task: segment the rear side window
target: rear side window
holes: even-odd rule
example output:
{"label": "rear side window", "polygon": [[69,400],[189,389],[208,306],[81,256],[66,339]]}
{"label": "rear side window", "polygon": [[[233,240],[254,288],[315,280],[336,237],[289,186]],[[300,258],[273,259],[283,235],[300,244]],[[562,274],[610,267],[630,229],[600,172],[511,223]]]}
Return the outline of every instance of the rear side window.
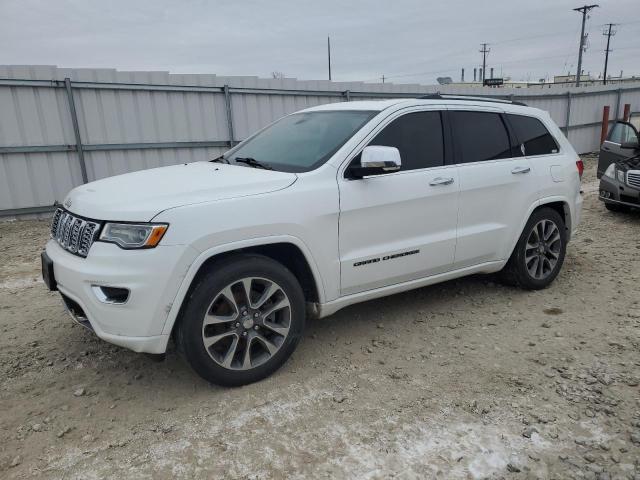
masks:
{"label": "rear side window", "polygon": [[559,148],[555,140],[541,121],[532,117],[521,115],[507,114],[508,119],[520,144],[524,145],[524,153],[528,156],[553,154],[559,152]]}
{"label": "rear side window", "polygon": [[457,163],[467,163],[507,158],[511,157],[508,133],[500,115],[496,113],[468,111],[450,111],[450,116],[453,130],[455,149],[457,153]]}
{"label": "rear side window", "polygon": [[430,111],[428,112],[417,112],[404,115],[396,119],[382,130],[368,145],[390,146],[398,148],[401,158],[402,170],[408,170],[440,166],[444,165],[443,131],[440,111]]}

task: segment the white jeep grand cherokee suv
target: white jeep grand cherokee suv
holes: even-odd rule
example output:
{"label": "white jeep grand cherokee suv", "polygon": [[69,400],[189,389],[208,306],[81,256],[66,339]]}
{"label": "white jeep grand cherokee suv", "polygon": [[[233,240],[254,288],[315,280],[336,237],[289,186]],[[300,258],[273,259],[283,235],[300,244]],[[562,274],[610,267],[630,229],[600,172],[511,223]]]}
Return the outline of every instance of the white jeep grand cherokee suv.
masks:
{"label": "white jeep grand cherokee suv", "polygon": [[578,223],[581,209],[580,178],[583,163],[547,113],[515,103],[474,98],[433,95],[420,99],[349,102],[314,107],[283,117],[214,160],[159,168],[103,179],[73,189],[55,214],[48,243],[42,255],[43,276],[50,289],[58,289],[73,317],[107,341],[140,352],[164,354],[170,337],[201,377],[218,384],[239,385],[262,379],[280,367],[292,353],[302,335],[307,315],[323,317],[351,304],[471,274],[500,271],[505,280],[529,289],[545,288],[555,279],[562,265],[567,244]]}

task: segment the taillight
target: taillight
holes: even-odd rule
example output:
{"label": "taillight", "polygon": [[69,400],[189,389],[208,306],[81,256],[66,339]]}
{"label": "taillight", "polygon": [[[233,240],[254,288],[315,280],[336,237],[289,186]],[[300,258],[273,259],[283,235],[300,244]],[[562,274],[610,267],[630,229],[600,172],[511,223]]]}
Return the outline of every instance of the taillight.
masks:
{"label": "taillight", "polygon": [[579,158],[576,162],[576,165],[580,179],[582,178],[584,170],[584,164],[582,160],[580,159]]}

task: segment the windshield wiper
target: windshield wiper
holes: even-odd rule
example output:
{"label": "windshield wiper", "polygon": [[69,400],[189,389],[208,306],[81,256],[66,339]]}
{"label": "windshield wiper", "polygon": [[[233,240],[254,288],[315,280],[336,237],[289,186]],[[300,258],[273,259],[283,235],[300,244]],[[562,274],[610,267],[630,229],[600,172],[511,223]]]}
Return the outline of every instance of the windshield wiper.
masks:
{"label": "windshield wiper", "polygon": [[272,170],[274,169],[270,166],[266,164],[260,162],[250,157],[237,157],[234,159],[236,163],[243,163],[250,166],[255,168],[259,168],[267,170]]}
{"label": "windshield wiper", "polygon": [[223,163],[230,164],[229,160],[222,155],[209,161],[212,162]]}

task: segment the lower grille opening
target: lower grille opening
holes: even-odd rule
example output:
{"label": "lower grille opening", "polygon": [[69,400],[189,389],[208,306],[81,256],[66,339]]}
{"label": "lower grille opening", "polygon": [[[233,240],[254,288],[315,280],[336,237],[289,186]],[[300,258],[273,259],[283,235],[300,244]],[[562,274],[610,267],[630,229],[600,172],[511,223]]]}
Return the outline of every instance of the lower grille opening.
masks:
{"label": "lower grille opening", "polygon": [[637,204],[640,205],[640,199],[637,197],[630,196],[621,194],[620,196],[620,200],[627,203]]}
{"label": "lower grille opening", "polygon": [[65,295],[61,293],[62,298],[64,303],[66,307],[69,311],[74,320],[81,325],[93,331],[93,328],[88,320],[84,311],[80,305],[72,299]]}

